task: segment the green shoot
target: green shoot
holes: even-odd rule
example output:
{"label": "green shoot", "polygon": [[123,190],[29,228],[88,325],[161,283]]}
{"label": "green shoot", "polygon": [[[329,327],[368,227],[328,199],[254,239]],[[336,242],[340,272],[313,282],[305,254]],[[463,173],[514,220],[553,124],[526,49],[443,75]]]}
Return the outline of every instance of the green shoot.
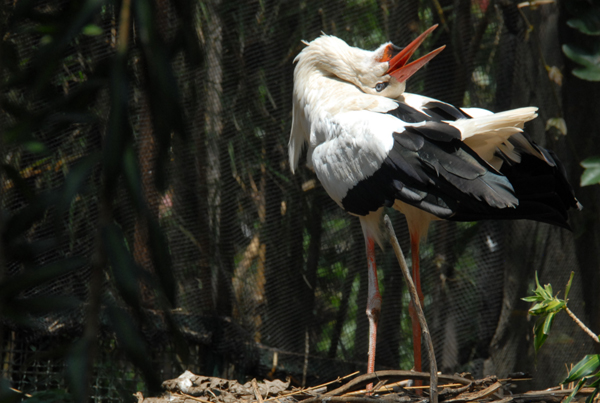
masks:
{"label": "green shoot", "polygon": [[[560,299],[553,295],[552,285],[548,284],[542,287],[539,282],[538,276],[536,271],[536,288],[532,295],[522,299],[525,301],[535,303],[529,310],[530,315],[539,316],[534,327],[534,345],[536,353],[544,343],[549,334],[555,315],[562,310],[565,310],[580,327],[597,342],[600,342],[599,337],[595,334],[580,321],[567,306],[568,297],[571,287],[574,274],[572,271],[565,290],[565,299]],[[569,403],[575,397],[582,387],[586,386],[595,390],[586,398],[586,403],[593,403],[593,401],[600,391],[600,354],[593,355],[587,355],[570,370],[567,376],[561,383],[566,384],[571,382],[576,383],[571,394],[567,397],[563,403]]]}
{"label": "green shoot", "polygon": [[539,317],[534,326],[534,345],[536,354],[546,340],[548,336],[556,314],[567,307],[567,297],[571,287],[574,273],[572,272],[566,287],[565,295],[565,299],[559,299],[556,294],[554,297],[552,287],[549,283],[542,287],[539,282],[537,271],[535,276],[536,284],[536,289],[532,292],[535,294],[521,299],[525,301],[535,303],[529,310],[529,314]]}

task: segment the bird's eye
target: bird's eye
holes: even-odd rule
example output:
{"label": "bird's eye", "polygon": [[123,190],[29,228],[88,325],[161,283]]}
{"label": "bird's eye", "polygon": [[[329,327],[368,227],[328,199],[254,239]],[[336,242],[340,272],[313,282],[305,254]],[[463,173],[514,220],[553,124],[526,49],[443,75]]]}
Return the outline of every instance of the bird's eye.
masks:
{"label": "bird's eye", "polygon": [[383,91],[388,85],[390,83],[386,82],[380,82],[382,83],[377,83],[375,87],[376,91],[379,92]]}

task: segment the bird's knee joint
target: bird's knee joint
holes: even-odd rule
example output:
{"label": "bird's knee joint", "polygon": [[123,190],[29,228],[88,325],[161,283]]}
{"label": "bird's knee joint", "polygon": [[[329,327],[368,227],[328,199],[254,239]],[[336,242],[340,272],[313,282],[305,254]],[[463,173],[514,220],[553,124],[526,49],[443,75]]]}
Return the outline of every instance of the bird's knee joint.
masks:
{"label": "bird's knee joint", "polygon": [[373,322],[378,323],[379,318],[381,310],[381,297],[378,293],[369,299],[367,306],[366,313],[370,321],[375,321]]}

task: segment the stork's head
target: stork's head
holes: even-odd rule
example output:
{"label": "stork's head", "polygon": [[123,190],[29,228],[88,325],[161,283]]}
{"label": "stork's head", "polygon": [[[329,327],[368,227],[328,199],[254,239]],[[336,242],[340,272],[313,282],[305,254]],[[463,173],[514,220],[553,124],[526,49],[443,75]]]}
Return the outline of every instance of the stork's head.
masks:
{"label": "stork's head", "polygon": [[384,96],[390,98],[396,98],[404,92],[406,80],[445,48],[443,46],[408,64],[409,59],[424,40],[438,25],[434,25],[404,48],[400,48],[390,43],[382,45],[374,51],[368,51],[350,46],[341,39],[331,36],[323,35],[310,43],[298,56],[299,65],[306,63],[319,70],[324,74],[353,84],[365,93]]}

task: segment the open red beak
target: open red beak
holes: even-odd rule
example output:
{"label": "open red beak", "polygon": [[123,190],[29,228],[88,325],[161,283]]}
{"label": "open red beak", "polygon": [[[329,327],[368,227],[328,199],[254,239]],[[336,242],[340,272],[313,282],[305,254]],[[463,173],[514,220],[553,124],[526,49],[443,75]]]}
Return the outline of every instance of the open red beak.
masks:
{"label": "open red beak", "polygon": [[407,64],[408,60],[431,32],[436,29],[438,25],[436,24],[428,29],[424,32],[390,60],[389,61],[389,67],[386,74],[388,74],[393,77],[399,82],[404,82],[421,68],[428,62],[445,48],[445,45],[416,60],[409,64]]}

